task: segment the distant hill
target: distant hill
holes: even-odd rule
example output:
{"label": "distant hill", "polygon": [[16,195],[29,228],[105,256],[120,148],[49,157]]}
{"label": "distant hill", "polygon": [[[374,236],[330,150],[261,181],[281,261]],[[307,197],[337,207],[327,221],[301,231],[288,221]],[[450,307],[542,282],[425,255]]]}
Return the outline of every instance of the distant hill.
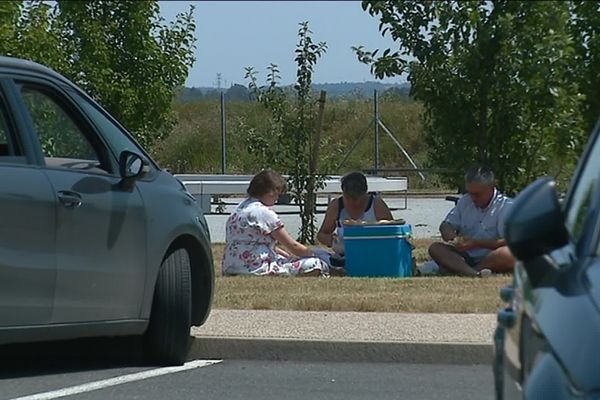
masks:
{"label": "distant hill", "polygon": [[[410,86],[408,83],[398,84],[389,84],[372,81],[374,82],[349,82],[314,84],[313,89],[316,93],[324,89],[327,93],[328,98],[372,98],[374,91],[377,90],[380,97],[387,96],[408,99],[409,97]],[[251,97],[246,86],[234,84],[229,89],[209,87],[185,87],[180,90],[177,99],[180,102],[189,102],[207,99],[216,99],[220,97],[220,93],[224,92],[227,100],[250,101]]]}
{"label": "distant hill", "polygon": [[410,86],[408,83],[400,84],[388,84],[377,82],[363,82],[361,83],[345,82],[335,83],[314,84],[313,87],[315,91],[325,90],[328,96],[333,98],[338,97],[354,97],[371,98],[376,89],[380,96],[391,89],[395,91],[403,97],[408,98],[409,94]]}

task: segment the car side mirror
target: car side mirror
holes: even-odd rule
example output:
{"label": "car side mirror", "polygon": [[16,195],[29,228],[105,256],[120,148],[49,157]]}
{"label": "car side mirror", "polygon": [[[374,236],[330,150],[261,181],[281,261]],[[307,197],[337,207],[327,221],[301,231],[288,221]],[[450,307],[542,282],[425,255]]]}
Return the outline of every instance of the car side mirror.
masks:
{"label": "car side mirror", "polygon": [[149,172],[149,165],[148,161],[141,156],[136,153],[126,150],[121,153],[119,159],[119,170],[121,178],[129,180],[139,178]]}
{"label": "car side mirror", "polygon": [[569,238],[565,225],[564,214],[558,199],[555,181],[550,178],[540,178],[523,190],[516,198],[506,217],[505,236],[507,243],[514,256],[518,259],[526,262],[566,245]]}

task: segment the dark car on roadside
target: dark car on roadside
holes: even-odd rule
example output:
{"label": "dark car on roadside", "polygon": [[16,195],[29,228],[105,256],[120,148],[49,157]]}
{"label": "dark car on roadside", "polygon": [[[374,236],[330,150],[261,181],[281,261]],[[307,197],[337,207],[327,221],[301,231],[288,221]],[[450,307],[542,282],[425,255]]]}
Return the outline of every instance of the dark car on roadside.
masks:
{"label": "dark car on roadside", "polygon": [[559,200],[555,183],[551,178],[538,179],[518,195],[507,218],[505,235],[508,245],[517,259],[512,285],[502,289],[501,297],[508,305],[498,313],[498,326],[495,337],[496,355],[494,365],[496,399],[600,399],[600,123],[595,129],[573,177],[565,198]]}
{"label": "dark car on roadside", "polygon": [[0,344],[79,338],[93,336],[141,336],[150,359],[163,364],[178,364],[185,361],[190,343],[190,326],[204,323],[210,310],[213,296],[214,270],[207,224],[193,197],[175,177],[161,169],[121,125],[81,90],[56,72],[33,62],[0,56]]}

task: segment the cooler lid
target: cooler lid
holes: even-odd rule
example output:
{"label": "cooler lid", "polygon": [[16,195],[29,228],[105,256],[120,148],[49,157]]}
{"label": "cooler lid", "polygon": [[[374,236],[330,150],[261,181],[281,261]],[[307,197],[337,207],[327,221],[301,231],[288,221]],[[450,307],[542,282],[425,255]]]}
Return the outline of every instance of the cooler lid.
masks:
{"label": "cooler lid", "polygon": [[378,225],[344,225],[343,234],[344,237],[371,236],[389,236],[408,235],[412,234],[412,228],[410,224],[395,225],[389,224],[382,224]]}

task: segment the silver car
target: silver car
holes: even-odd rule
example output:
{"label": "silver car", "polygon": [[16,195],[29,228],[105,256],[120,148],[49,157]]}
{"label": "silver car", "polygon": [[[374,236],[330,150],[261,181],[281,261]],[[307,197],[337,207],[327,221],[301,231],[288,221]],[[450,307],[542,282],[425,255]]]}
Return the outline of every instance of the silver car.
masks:
{"label": "silver car", "polygon": [[214,268],[207,224],[193,197],[175,177],[160,169],[119,123],[72,83],[46,67],[24,60],[0,57],[0,344],[98,336],[143,335],[147,353],[154,361],[165,364],[177,364],[185,361],[190,343],[190,326],[204,323],[210,310],[214,287]]}

